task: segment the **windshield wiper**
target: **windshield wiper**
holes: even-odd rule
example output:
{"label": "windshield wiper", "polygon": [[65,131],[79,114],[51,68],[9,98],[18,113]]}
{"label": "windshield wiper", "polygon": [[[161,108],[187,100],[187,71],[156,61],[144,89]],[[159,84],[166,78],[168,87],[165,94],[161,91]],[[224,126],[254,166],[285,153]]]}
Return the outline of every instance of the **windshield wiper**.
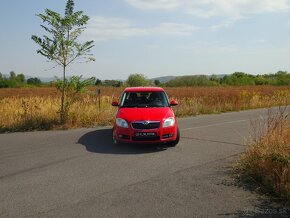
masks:
{"label": "windshield wiper", "polygon": [[125,105],[121,106],[121,108],[131,108],[138,107],[138,105]]}
{"label": "windshield wiper", "polygon": [[159,105],[150,104],[146,106],[150,107],[166,107],[164,105],[160,105]]}

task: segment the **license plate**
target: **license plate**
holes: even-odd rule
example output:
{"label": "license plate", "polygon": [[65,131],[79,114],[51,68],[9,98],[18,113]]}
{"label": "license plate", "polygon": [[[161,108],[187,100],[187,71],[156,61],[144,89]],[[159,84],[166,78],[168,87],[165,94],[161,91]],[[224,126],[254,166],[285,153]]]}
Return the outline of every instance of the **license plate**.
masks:
{"label": "license plate", "polygon": [[135,136],[138,137],[149,137],[156,136],[156,133],[154,132],[139,132],[135,133]]}

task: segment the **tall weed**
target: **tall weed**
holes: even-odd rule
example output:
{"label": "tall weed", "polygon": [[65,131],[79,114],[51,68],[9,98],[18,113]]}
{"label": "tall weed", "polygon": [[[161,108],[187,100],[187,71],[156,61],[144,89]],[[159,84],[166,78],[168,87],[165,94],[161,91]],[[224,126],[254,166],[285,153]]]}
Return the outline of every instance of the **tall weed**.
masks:
{"label": "tall weed", "polygon": [[235,167],[235,169],[242,180],[246,179],[250,179],[261,185],[269,192],[277,196],[290,201],[290,124],[289,115],[286,111],[287,107],[279,107],[279,110],[274,112],[269,110],[267,118],[263,120],[255,121],[252,124],[252,132],[247,151],[242,155],[238,163]]}

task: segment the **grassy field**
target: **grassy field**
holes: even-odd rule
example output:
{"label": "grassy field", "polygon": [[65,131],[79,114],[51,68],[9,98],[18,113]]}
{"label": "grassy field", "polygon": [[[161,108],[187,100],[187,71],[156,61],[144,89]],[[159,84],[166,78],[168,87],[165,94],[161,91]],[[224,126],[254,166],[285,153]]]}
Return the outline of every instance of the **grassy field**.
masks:
{"label": "grassy field", "polygon": [[[82,94],[79,99],[72,106],[69,115],[68,122],[63,126],[59,125],[58,120],[59,116],[58,112],[59,108],[60,98],[59,94],[54,87],[44,87],[42,88],[26,88],[0,89],[0,131],[21,131],[66,128],[89,127],[112,124],[111,123],[117,109],[111,106],[112,100],[118,100],[123,88],[98,87],[91,87],[86,94]],[[201,114],[218,113],[229,111],[235,111],[289,104],[290,100],[290,87],[255,86],[249,87],[209,87],[187,88],[165,88],[170,98],[175,99],[179,102],[178,106],[174,108],[176,115],[179,117],[189,116]],[[101,89],[101,111],[98,107],[98,99],[96,93],[96,89]]]}

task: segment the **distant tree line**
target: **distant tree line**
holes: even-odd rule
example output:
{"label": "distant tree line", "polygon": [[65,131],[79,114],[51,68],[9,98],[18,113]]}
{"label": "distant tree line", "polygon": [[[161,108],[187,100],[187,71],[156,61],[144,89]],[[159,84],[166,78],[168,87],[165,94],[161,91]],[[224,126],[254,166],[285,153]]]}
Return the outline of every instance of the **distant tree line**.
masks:
{"label": "distant tree line", "polygon": [[224,85],[233,86],[241,86],[264,85],[268,85],[283,86],[290,85],[290,74],[286,71],[279,71],[275,74],[253,75],[242,72],[236,72],[232,74],[228,75],[213,75],[209,76],[205,75],[197,75],[181,76],[171,80],[165,83],[162,83],[158,80],[151,81],[142,74],[131,74],[125,82],[124,85],[127,86],[149,86],[151,85],[167,87],[184,87],[207,86],[226,86]]}
{"label": "distant tree line", "polygon": [[286,71],[279,71],[275,74],[253,75],[242,72],[236,72],[232,74],[228,75],[196,75],[180,76],[167,82],[163,83],[157,79],[153,80],[148,79],[145,75],[136,73],[136,74],[130,74],[126,81],[112,80],[105,80],[103,81],[99,79],[95,79],[95,85],[100,86],[105,86],[118,87],[127,86],[131,87],[142,86],[151,86],[174,87],[184,87],[207,86],[243,86],[262,85],[266,85],[283,86],[290,85],[290,74]]}
{"label": "distant tree line", "polygon": [[0,73],[0,88],[16,88],[26,86],[38,86],[42,83],[40,79],[36,77],[32,78],[28,78],[27,81],[23,73],[17,74],[13,71],[11,71],[8,77]]}
{"label": "distant tree line", "polygon": [[236,72],[232,74],[228,75],[221,76],[215,75],[208,76],[202,75],[184,76],[178,77],[166,83],[162,84],[163,86],[174,87],[179,87],[202,86],[217,86],[221,85],[238,86],[264,85],[270,85],[281,86],[290,85],[290,74],[285,71],[279,71],[275,74],[253,75],[242,72]]}
{"label": "distant tree line", "polygon": [[[138,86],[151,86],[174,87],[184,87],[207,86],[241,86],[264,85],[283,86],[290,85],[290,74],[286,71],[279,71],[275,74],[253,75],[242,72],[236,72],[232,74],[228,75],[196,75],[180,76],[167,82],[163,83],[158,80],[151,80],[142,74],[137,74],[139,73],[129,75],[126,81],[114,80],[101,80],[94,77],[89,79],[91,85],[111,87]],[[35,86],[46,85],[37,77],[25,79],[25,76],[22,74],[17,74],[13,71],[11,71],[9,76],[5,76],[0,73],[0,88],[11,88],[27,86]],[[50,86],[55,86],[55,81],[50,83]]]}

